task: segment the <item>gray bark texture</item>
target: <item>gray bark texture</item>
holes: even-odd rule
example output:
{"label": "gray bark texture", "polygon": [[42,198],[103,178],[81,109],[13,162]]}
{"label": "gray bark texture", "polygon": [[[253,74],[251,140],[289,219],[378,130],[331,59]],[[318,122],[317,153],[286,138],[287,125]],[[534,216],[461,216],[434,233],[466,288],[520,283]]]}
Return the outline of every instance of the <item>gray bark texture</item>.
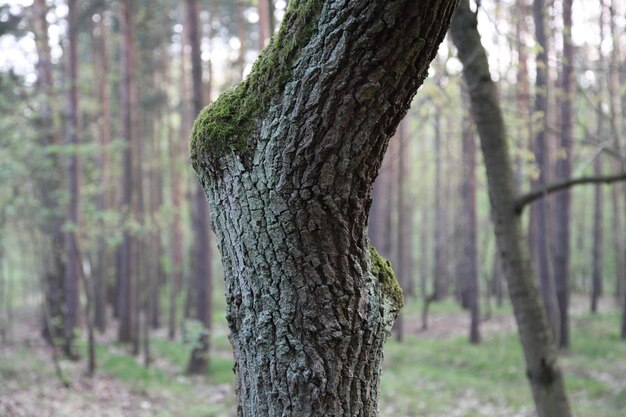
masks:
{"label": "gray bark texture", "polygon": [[372,186],[389,140],[407,110],[447,30],[456,1],[424,0],[291,0],[280,30],[258,59],[249,77],[202,111],[195,123],[191,141],[192,162],[207,195],[224,267],[228,318],[235,361],[239,416],[378,416],[379,383],[382,361],[382,347],[402,303],[402,293],[389,265],[367,242],[367,226]]}
{"label": "gray bark texture", "polygon": [[506,278],[524,352],[528,377],[539,417],[570,417],[571,413],[562,375],[557,359],[558,351],[549,326],[531,263],[529,251],[523,236],[520,216],[515,211],[515,188],[514,175],[506,141],[506,131],[502,114],[497,97],[497,88],[490,75],[486,52],[481,43],[476,16],[470,9],[468,0],[464,0],[459,7],[451,26],[452,38],[458,50],[459,58],[464,65],[463,74],[468,87],[474,117],[480,138],[487,174],[489,193],[495,232],[504,274]]}

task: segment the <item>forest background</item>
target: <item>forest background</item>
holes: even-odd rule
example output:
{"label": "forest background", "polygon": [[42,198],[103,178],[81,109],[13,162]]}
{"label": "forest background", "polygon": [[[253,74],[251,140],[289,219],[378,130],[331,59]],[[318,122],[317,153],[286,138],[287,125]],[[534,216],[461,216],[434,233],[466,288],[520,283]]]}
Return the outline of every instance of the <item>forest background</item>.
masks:
{"label": "forest background", "polygon": [[[188,137],[198,109],[247,75],[258,53],[278,27],[288,5],[283,0],[236,1],[35,1],[0,2],[0,416],[126,415],[234,416],[232,359],[226,322],[221,266],[203,204],[205,197],[189,164]],[[391,142],[375,188],[370,221],[370,240],[393,263],[407,301],[386,348],[381,415],[532,416],[533,406],[494,237],[485,176],[459,59],[451,40],[445,40],[413,105]],[[571,32],[573,60],[564,59],[564,0],[545,4],[546,38],[538,40],[532,5],[528,0],[493,0],[474,5],[507,125],[518,190],[524,192],[564,178],[624,173],[626,126],[626,7],[612,0],[574,0]],[[556,193],[523,214],[539,278],[555,283],[552,311],[559,310],[557,288],[564,288],[570,299],[564,314],[548,315],[560,344],[566,383],[576,416],[623,416],[626,410],[624,303],[626,286],[625,245],[626,193],[622,184],[571,188],[571,210],[562,210]],[[572,70],[573,95],[563,94],[564,68]],[[567,101],[572,109],[569,125],[563,125],[563,110]],[[537,87],[537,68],[548,73],[544,83]],[[535,108],[538,95],[547,98],[545,111]],[[562,161],[569,161],[570,171],[563,177]]]}

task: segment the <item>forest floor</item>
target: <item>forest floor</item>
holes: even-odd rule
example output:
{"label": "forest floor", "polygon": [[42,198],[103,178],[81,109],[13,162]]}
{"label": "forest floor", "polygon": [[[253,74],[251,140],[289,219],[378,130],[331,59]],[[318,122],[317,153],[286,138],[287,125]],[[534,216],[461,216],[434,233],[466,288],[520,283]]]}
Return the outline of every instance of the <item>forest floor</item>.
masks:
{"label": "forest floor", "polygon": [[[85,376],[85,359],[79,362],[61,361],[61,367],[72,385],[66,390],[56,376],[49,347],[40,340],[35,315],[31,312],[16,317],[7,341],[0,345],[0,417],[227,417],[235,415],[232,361],[223,318],[219,318],[212,339],[212,363],[207,376],[187,377],[183,372],[190,346],[178,341],[169,341],[161,331],[154,332],[151,345],[152,364],[146,369],[141,358],[130,356],[126,347],[114,343],[114,331],[98,337],[98,370],[94,377]],[[482,325],[483,342],[479,345],[469,345],[466,337],[469,321],[467,314],[451,302],[432,304],[428,330],[421,330],[421,304],[416,300],[405,307],[407,333],[402,344],[391,338],[386,346],[385,369],[382,376],[381,417],[485,417],[489,416],[534,417],[531,395],[526,381],[522,357],[510,308],[494,307]],[[572,347],[562,354],[561,360],[574,412],[577,417],[626,417],[626,343],[618,338],[620,315],[610,299],[605,300],[598,315],[586,313],[587,300],[574,296],[572,306]]]}

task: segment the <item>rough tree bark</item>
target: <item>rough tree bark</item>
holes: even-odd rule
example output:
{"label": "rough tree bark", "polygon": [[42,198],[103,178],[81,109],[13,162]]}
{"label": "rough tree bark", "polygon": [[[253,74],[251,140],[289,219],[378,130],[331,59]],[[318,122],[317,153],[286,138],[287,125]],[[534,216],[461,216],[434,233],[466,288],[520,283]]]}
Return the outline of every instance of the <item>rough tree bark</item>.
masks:
{"label": "rough tree bark", "polygon": [[191,141],[191,159],[209,199],[225,272],[227,314],[235,360],[239,416],[376,416],[383,344],[402,303],[402,293],[388,265],[368,243],[366,233],[372,186],[391,135],[407,110],[445,34],[456,2],[436,0],[325,0],[292,0],[280,30],[255,64],[249,77],[203,110],[195,123]]}
{"label": "rough tree bark", "polygon": [[529,380],[539,417],[572,417],[558,360],[558,351],[549,326],[531,263],[529,251],[523,236],[520,215],[515,209],[515,181],[506,140],[506,132],[502,114],[497,97],[497,87],[491,78],[485,50],[481,43],[476,16],[470,9],[468,0],[464,0],[458,10],[451,27],[452,38],[458,50],[459,57],[464,66],[463,73],[468,89],[475,121],[480,138],[487,174],[489,193],[495,232],[504,274],[507,280],[509,292],[513,306],[526,363],[526,373]]}

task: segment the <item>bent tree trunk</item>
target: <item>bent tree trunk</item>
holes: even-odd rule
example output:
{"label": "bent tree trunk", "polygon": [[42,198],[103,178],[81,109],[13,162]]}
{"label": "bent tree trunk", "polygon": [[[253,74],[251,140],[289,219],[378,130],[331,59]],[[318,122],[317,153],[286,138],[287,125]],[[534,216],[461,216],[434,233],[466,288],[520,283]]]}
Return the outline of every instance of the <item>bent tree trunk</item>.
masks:
{"label": "bent tree trunk", "polygon": [[456,0],[350,0],[291,0],[281,29],[258,59],[249,77],[202,111],[194,125],[191,141],[191,160],[207,195],[224,267],[228,318],[235,360],[239,416],[376,416],[383,344],[402,303],[402,294],[390,267],[368,243],[366,231],[373,183],[389,140],[424,77],[446,32]]}
{"label": "bent tree trunk", "polygon": [[452,38],[458,50],[459,57],[464,66],[463,74],[468,87],[474,117],[479,134],[487,173],[489,193],[496,236],[502,264],[515,314],[526,362],[527,372],[539,417],[570,417],[571,413],[560,368],[557,361],[557,348],[550,329],[532,268],[529,251],[522,235],[521,219],[515,208],[515,191],[514,176],[506,142],[505,127],[497,96],[495,83],[491,80],[486,53],[478,33],[476,16],[470,9],[468,0],[464,0],[460,5],[451,27]]}

